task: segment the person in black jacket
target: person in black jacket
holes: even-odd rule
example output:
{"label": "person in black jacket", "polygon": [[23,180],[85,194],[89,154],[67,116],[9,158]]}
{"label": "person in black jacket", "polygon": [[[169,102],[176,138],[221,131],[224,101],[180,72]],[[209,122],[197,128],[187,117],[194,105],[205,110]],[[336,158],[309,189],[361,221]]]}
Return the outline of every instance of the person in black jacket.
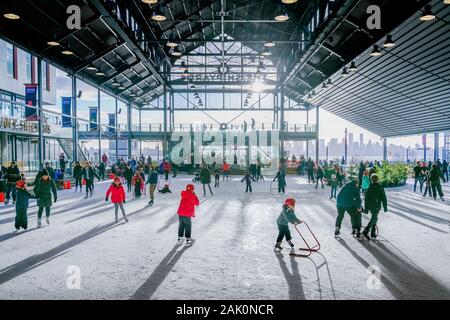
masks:
{"label": "person in black jacket", "polygon": [[285,176],[280,172],[282,171],[277,171],[277,172],[273,180],[273,182],[278,181],[278,193],[285,193],[286,181]]}
{"label": "person in black jacket", "polygon": [[414,174],[414,192],[416,192],[417,183],[418,183],[419,181],[420,189],[421,194],[423,190],[424,176],[424,171],[420,161],[419,160],[413,170]]}
{"label": "person in black jacket", "polygon": [[292,240],[291,234],[289,228],[289,223],[296,225],[301,223],[302,221],[297,218],[294,211],[295,205],[295,199],[291,198],[285,200],[282,210],[276,221],[278,228],[279,232],[278,236],[276,240],[275,251],[282,251],[281,243],[285,237],[287,242],[291,247],[291,252],[294,253],[294,245],[291,240]]}
{"label": "person in black jacket", "polygon": [[438,164],[434,163],[430,171],[429,175],[430,183],[433,196],[433,197],[436,201],[437,197],[438,193],[440,198],[444,203],[444,195],[440,181],[442,179],[445,183],[445,179],[443,174]]}
{"label": "person in black jacket", "polygon": [[[372,183],[369,187],[367,191],[365,196],[364,213],[368,214],[369,210],[371,214],[371,218],[368,224],[362,233],[365,238],[370,241],[372,238],[376,238],[376,225],[378,220],[378,216],[382,206],[385,212],[387,212],[387,198],[384,189],[382,185],[378,183],[379,179],[377,175],[373,174],[371,178]],[[371,236],[368,235],[369,231],[371,232]]]}
{"label": "person in black jacket", "polygon": [[133,171],[130,163],[128,163],[124,171],[123,175],[127,182],[127,192],[131,192],[132,191],[132,187]]}
{"label": "person in black jacket", "polygon": [[306,164],[308,179],[308,183],[314,183],[314,163],[311,158],[309,158]]}
{"label": "person in black jacket", "polygon": [[252,189],[251,182],[254,181],[255,181],[252,175],[250,175],[249,171],[246,171],[245,175],[244,176],[241,180],[241,183],[245,181],[246,183],[246,191],[244,192],[248,193],[248,192],[252,193]]}
{"label": "person in black jacket", "polygon": [[323,179],[324,177],[324,172],[321,166],[319,165],[318,165],[316,173],[316,184],[315,188],[317,189],[320,181],[322,190],[324,187]]}
{"label": "person in black jacket", "polygon": [[446,177],[446,182],[449,182],[448,174],[449,164],[446,160],[444,160],[442,166],[443,175]]}
{"label": "person in black jacket", "polygon": [[12,193],[13,203],[14,204],[15,204],[16,198],[16,182],[20,180],[21,180],[20,172],[15,162],[13,161],[9,167],[7,168],[5,176],[6,182],[6,196],[5,205],[9,203],[10,197]]}
{"label": "person in black jacket", "polygon": [[81,193],[82,191],[82,171],[83,169],[79,161],[76,161],[75,164],[73,171],[73,176],[75,180],[75,184],[76,188],[75,187],[75,192],[77,192],[79,186],[80,190]]}
{"label": "person in black jacket", "polygon": [[84,199],[88,199],[88,198],[93,196],[93,188],[94,180],[95,176],[98,180],[100,180],[99,176],[91,166],[88,160],[85,164],[85,166],[82,170],[82,175],[83,179],[86,181],[86,195]]}

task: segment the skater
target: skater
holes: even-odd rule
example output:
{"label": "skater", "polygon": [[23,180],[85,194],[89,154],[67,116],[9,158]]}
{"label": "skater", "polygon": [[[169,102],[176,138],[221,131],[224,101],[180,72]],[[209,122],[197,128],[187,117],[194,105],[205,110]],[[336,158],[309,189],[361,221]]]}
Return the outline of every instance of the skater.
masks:
{"label": "skater", "polygon": [[334,199],[332,198],[336,199],[336,194],[338,185],[338,181],[336,176],[334,173],[331,177],[330,181],[331,191],[330,200]]}
{"label": "skater", "polygon": [[278,193],[285,193],[286,181],[285,177],[279,169],[276,174],[273,180],[273,182],[278,181]]}
{"label": "skater", "polygon": [[181,199],[179,207],[177,213],[179,217],[178,239],[178,243],[181,244],[186,236],[186,244],[194,244],[195,240],[191,238],[191,230],[192,226],[191,219],[195,217],[195,207],[199,205],[199,200],[194,191],[194,185],[188,184],[185,191],[181,191]]}
{"label": "skater", "polygon": [[12,161],[10,165],[6,170],[4,177],[6,180],[6,195],[5,204],[6,206],[9,202],[11,194],[13,199],[13,204],[15,204],[16,198],[16,183],[21,179],[20,177],[20,173],[19,169],[14,161]]}
{"label": "skater", "polygon": [[85,166],[82,171],[82,176],[85,181],[86,181],[86,195],[84,199],[88,199],[88,198],[93,196],[93,192],[94,178],[95,176],[100,181],[99,177],[95,171],[90,165],[89,161],[85,162]]}
{"label": "skater", "polygon": [[61,153],[59,157],[59,163],[60,169],[64,174],[66,167],[66,163],[67,165],[68,161],[66,161],[64,153]]}
{"label": "skater", "polygon": [[422,194],[423,190],[424,176],[424,171],[422,165],[420,161],[417,161],[417,163],[413,170],[414,174],[414,192],[416,192],[417,183],[419,182],[420,187],[420,191]]}
{"label": "skater", "polygon": [[263,181],[265,180],[263,176],[262,175],[262,166],[260,160],[258,160],[256,166],[256,177],[257,181],[261,180]]}
{"label": "skater", "polygon": [[116,177],[111,185],[108,189],[106,195],[105,201],[108,202],[109,198],[109,195],[111,195],[111,200],[114,205],[115,209],[115,222],[118,223],[118,213],[119,207],[121,211],[125,222],[128,223],[128,219],[125,212],[123,204],[127,203],[126,202],[126,195],[123,186],[119,177]]}
{"label": "skater", "polygon": [[352,225],[352,235],[356,235],[357,238],[360,238],[361,234],[361,216],[362,208],[361,206],[362,202],[360,196],[360,192],[358,186],[358,181],[354,179],[345,184],[339,193],[337,199],[337,207],[338,215],[336,221],[336,225],[335,236],[340,235],[340,231],[343,218],[344,218],[345,212],[348,212],[350,216]]}
{"label": "skater", "polygon": [[[379,179],[377,175],[373,174],[371,178],[372,183],[367,190],[365,194],[365,200],[364,209],[365,207],[364,213],[367,214],[370,210],[371,218],[368,224],[362,233],[365,238],[370,241],[372,238],[377,238],[376,231],[376,225],[378,220],[378,216],[382,205],[385,213],[387,212],[387,200],[386,196],[385,191],[382,185],[378,183]],[[371,233],[370,238],[368,234],[369,230]]]}
{"label": "skater", "polygon": [[73,171],[73,176],[75,180],[75,184],[76,188],[75,187],[75,192],[77,192],[79,186],[80,190],[81,193],[82,191],[82,171],[83,169],[79,161],[76,161],[75,164]]}
{"label": "skater", "polygon": [[445,161],[444,159],[442,166],[442,170],[443,174],[446,178],[446,182],[448,183],[449,181],[448,174],[449,168],[449,164],[446,159]]}
{"label": "skater", "polygon": [[314,183],[314,163],[311,158],[309,158],[306,164],[308,179],[308,183],[310,184],[311,182]]}
{"label": "skater", "polygon": [[200,175],[197,173],[195,173],[195,175],[193,179],[192,178],[192,182],[196,183],[194,182],[200,182]]}
{"label": "skater", "polygon": [[106,176],[106,168],[104,163],[102,162],[101,162],[98,167],[98,170],[101,181],[102,180],[103,182]]}
{"label": "skater", "polygon": [[102,162],[105,166],[106,167],[108,163],[108,158],[106,154],[104,152],[101,159],[102,161]]}
{"label": "skater", "polygon": [[133,171],[131,165],[131,163],[128,163],[123,173],[123,177],[124,177],[127,183],[127,192],[131,192],[132,191],[132,187]]}
{"label": "skater", "polygon": [[220,172],[219,168],[216,168],[214,173],[215,179],[214,189],[215,188],[219,188],[220,184]]}
{"label": "skater", "polygon": [[139,170],[136,170],[136,172],[132,179],[132,182],[131,182],[134,187],[134,197],[139,199],[141,197],[142,193],[142,186],[144,185],[144,181],[141,176]]}
{"label": "skater", "polygon": [[169,178],[169,174],[171,169],[171,166],[169,162],[170,161],[164,160],[163,169],[166,182]]}
{"label": "skater", "polygon": [[168,193],[172,193],[170,189],[168,184],[166,183],[162,189],[158,190],[159,192],[160,193],[164,193],[162,194]]}
{"label": "skater", "polygon": [[370,185],[369,172],[370,171],[366,170],[363,175],[362,180],[362,193],[365,195]]}
{"label": "skater", "polygon": [[[56,203],[57,199],[57,191],[53,179],[50,178],[45,168],[42,173],[42,176],[39,181],[35,184],[34,191],[37,199],[38,211],[38,228],[42,226],[41,219],[45,207],[46,221],[47,225],[51,224],[49,219],[51,212],[50,210],[53,203]],[[52,194],[54,199],[52,204]]]}
{"label": "skater", "polygon": [[318,186],[320,180],[322,190],[324,187],[323,180],[324,176],[324,172],[321,166],[319,165],[317,166],[316,175],[316,184],[315,189],[319,188],[318,187]]}
{"label": "skater", "polygon": [[225,160],[222,167],[223,175],[223,181],[225,181],[225,177],[228,182],[230,171],[230,166]]}
{"label": "skater", "polygon": [[276,240],[275,250],[280,252],[283,248],[281,246],[283,240],[285,237],[287,242],[291,248],[291,253],[295,253],[294,245],[291,240],[292,240],[291,234],[289,228],[289,223],[297,225],[303,222],[297,218],[294,211],[295,205],[295,199],[289,198],[285,200],[283,207],[282,205],[282,210],[276,221],[278,228],[279,232],[278,236]]}
{"label": "skater", "polygon": [[252,180],[255,181],[253,177],[250,174],[247,170],[244,176],[241,181],[241,183],[245,181],[246,183],[246,191],[244,192],[248,193],[248,192],[252,193],[252,188],[251,184]]}
{"label": "skater", "polygon": [[431,199],[432,196],[430,174],[430,170],[429,170],[426,168],[425,167],[424,178],[425,190],[423,194],[423,197],[426,197],[427,193],[428,193]]}
{"label": "skater", "polygon": [[34,198],[26,189],[26,183],[24,179],[16,183],[17,194],[16,209],[15,226],[16,230],[20,230],[20,228],[27,230],[28,225],[27,212],[29,205],[29,199]]}
{"label": "skater", "polygon": [[213,195],[213,193],[210,185],[211,181],[211,174],[209,170],[206,165],[207,164],[203,164],[202,168],[200,172],[200,179],[203,186],[204,196],[205,198],[206,196],[206,185],[208,185],[209,190],[211,194],[212,197]]}
{"label": "skater", "polygon": [[153,205],[154,203],[154,193],[157,187],[158,183],[158,173],[156,169],[152,166],[148,176],[146,184],[148,184],[150,185],[149,190],[150,198],[149,205]]}
{"label": "skater", "polygon": [[432,193],[434,200],[438,199],[436,198],[438,194],[440,198],[444,203],[444,195],[440,181],[442,179],[445,183],[445,178],[438,164],[434,163],[430,171],[430,182]]}

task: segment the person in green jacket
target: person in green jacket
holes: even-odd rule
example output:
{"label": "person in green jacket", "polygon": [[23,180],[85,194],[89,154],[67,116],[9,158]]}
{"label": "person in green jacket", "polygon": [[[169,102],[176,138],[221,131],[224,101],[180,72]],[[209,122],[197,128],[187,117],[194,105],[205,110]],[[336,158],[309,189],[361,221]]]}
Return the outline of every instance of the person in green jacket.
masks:
{"label": "person in green jacket", "polygon": [[[376,225],[378,220],[378,216],[382,205],[385,213],[387,210],[387,198],[384,189],[382,185],[378,183],[379,179],[377,175],[373,174],[371,177],[372,183],[369,187],[367,191],[365,196],[364,213],[368,214],[369,210],[371,214],[371,218],[368,224],[364,230],[362,234],[366,239],[370,241],[371,237],[376,239]],[[371,236],[368,235],[369,231],[371,231]]]}
{"label": "person in green jacket", "polygon": [[339,236],[342,222],[346,211],[348,212],[351,218],[352,228],[352,234],[355,235],[359,239],[361,235],[360,228],[361,230],[362,216],[361,218],[362,207],[362,203],[358,186],[358,179],[353,179],[344,185],[338,195],[337,200],[337,208],[338,214],[336,222],[335,236]]}
{"label": "person in green jacket", "polygon": [[369,188],[370,184],[369,172],[370,171],[366,170],[363,175],[362,180],[362,191],[364,196]]}
{"label": "person in green jacket", "polygon": [[56,187],[54,182],[48,175],[47,171],[45,169],[40,180],[36,183],[34,188],[34,192],[37,198],[38,212],[38,228],[42,227],[41,226],[41,218],[45,207],[46,215],[46,221],[48,225],[50,224],[50,220],[49,220],[51,212],[50,209],[52,205],[52,193],[55,204],[57,200],[57,192]]}
{"label": "person in green jacket", "polygon": [[276,221],[278,228],[279,232],[278,236],[276,240],[275,251],[282,251],[281,243],[285,237],[287,242],[291,248],[291,253],[295,252],[294,245],[292,242],[292,237],[289,228],[289,223],[296,225],[301,223],[302,221],[298,219],[294,212],[295,204],[295,199],[291,198],[285,200],[282,210]]}
{"label": "person in green jacket", "polygon": [[20,228],[27,230],[28,225],[27,212],[29,205],[29,199],[34,197],[26,190],[26,183],[23,178],[16,183],[17,195],[16,201],[15,205],[16,209],[15,226],[16,230],[20,230]]}
{"label": "person in green jacket", "polygon": [[202,168],[200,172],[200,179],[203,186],[204,195],[206,198],[206,185],[208,185],[209,190],[211,194],[212,197],[213,195],[213,193],[210,185],[211,181],[211,174],[209,170],[206,165],[207,164],[203,164]]}
{"label": "person in green jacket", "polygon": [[149,192],[150,194],[150,200],[148,204],[151,205],[155,204],[154,203],[154,193],[157,187],[158,183],[158,178],[159,176],[157,170],[152,166],[147,179],[146,184],[146,185],[149,184],[150,186]]}
{"label": "person in green jacket", "polygon": [[331,191],[330,200],[334,198],[335,200],[336,198],[336,194],[338,185],[338,181],[336,175],[334,174],[332,174],[331,179],[329,181],[331,187]]}

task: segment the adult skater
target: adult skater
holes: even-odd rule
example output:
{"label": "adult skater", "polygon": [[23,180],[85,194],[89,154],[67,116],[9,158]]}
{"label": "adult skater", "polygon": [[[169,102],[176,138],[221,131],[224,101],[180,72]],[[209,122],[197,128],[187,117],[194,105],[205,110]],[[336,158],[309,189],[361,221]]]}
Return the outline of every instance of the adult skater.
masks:
{"label": "adult skater", "polygon": [[338,182],[337,178],[335,174],[334,173],[331,177],[331,179],[329,181],[331,187],[331,191],[330,200],[334,198],[335,199],[336,199],[336,195],[338,184]]}
{"label": "adult skater", "polygon": [[225,160],[222,167],[223,175],[223,181],[225,181],[225,177],[228,182],[230,171],[230,166]]}
{"label": "adult skater", "polygon": [[115,209],[115,222],[118,223],[118,213],[119,207],[121,211],[125,222],[128,223],[128,219],[125,212],[123,204],[126,202],[126,196],[125,191],[121,182],[121,179],[118,177],[116,177],[111,185],[108,189],[106,195],[105,201],[107,202],[109,199],[110,194],[111,196],[111,201],[114,205]]}
{"label": "adult skater", "polygon": [[424,176],[424,169],[421,162],[419,161],[417,161],[416,165],[413,169],[414,175],[414,192],[416,192],[417,183],[419,183],[420,189],[421,194],[423,190]]}
{"label": "adult skater", "polygon": [[308,177],[308,183],[310,184],[311,182],[314,183],[314,163],[311,158],[309,158],[306,164],[307,173]]}
{"label": "adult skater", "polygon": [[127,183],[127,192],[131,192],[132,191],[132,187],[133,171],[131,165],[131,163],[128,163],[123,173],[123,175]]}
{"label": "adult skater", "polygon": [[139,170],[136,170],[136,172],[132,179],[132,184],[134,187],[134,197],[136,198],[140,198],[142,194],[142,186],[145,184],[144,181],[141,176]]}
{"label": "adult skater", "polygon": [[302,221],[296,217],[294,210],[295,206],[295,199],[289,198],[285,200],[283,207],[282,205],[282,210],[278,217],[276,221],[279,232],[278,236],[276,240],[275,250],[280,252],[283,248],[281,246],[283,240],[285,237],[287,242],[291,248],[291,253],[295,253],[294,245],[292,242],[292,237],[289,228],[289,223],[296,225],[301,223]]}
{"label": "adult skater", "polygon": [[154,203],[154,193],[157,187],[158,183],[158,173],[155,167],[151,166],[151,170],[149,173],[146,183],[150,185],[149,190],[150,198],[149,205],[153,205]]}
{"label": "adult skater", "polygon": [[350,216],[352,225],[352,234],[359,238],[360,238],[361,234],[360,230],[361,228],[361,213],[362,211],[360,193],[358,186],[358,182],[355,178],[344,185],[338,195],[337,200],[337,207],[338,215],[336,221],[336,227],[335,234],[336,236],[340,235],[340,231],[345,212],[348,212]]}
{"label": "adult skater", "polygon": [[75,187],[75,192],[77,192],[78,187],[80,188],[80,192],[82,192],[82,173],[83,169],[79,161],[76,161],[73,170],[73,176],[75,180],[75,184],[76,188]]}
{"label": "adult skater", "polygon": [[317,166],[316,175],[316,184],[315,189],[317,189],[320,181],[321,185],[321,188],[324,188],[323,177],[324,179],[324,172],[321,166],[319,165]]}
{"label": "adult skater", "polygon": [[273,182],[277,181],[278,183],[278,193],[285,193],[286,181],[285,177],[282,173],[281,170],[278,170],[273,180]]}
{"label": "adult skater", "polygon": [[434,163],[430,171],[429,176],[432,193],[434,200],[438,199],[436,198],[438,194],[440,198],[444,203],[444,195],[440,181],[442,179],[445,183],[445,179],[443,174],[438,164]]}
{"label": "adult skater", "polygon": [[366,165],[362,162],[364,161],[360,161],[359,167],[358,170],[358,180],[360,188],[362,187],[363,183],[363,177],[366,171]]}
{"label": "adult skater", "polygon": [[[371,213],[371,218],[368,224],[362,233],[365,238],[370,241],[372,238],[376,238],[376,226],[378,219],[379,212],[381,211],[381,206],[383,206],[384,212],[387,212],[387,200],[386,196],[385,191],[382,185],[378,183],[379,179],[375,173],[371,178],[372,183],[367,190],[365,194],[365,200],[364,211],[366,214]],[[368,235],[369,231],[371,232],[371,236]]]}
{"label": "adult skater", "polygon": [[442,170],[443,174],[446,178],[446,182],[449,182],[448,174],[449,168],[449,164],[446,159],[445,161],[444,159],[442,166]]}
{"label": "adult skater", "polygon": [[184,241],[184,237],[186,237],[186,244],[192,244],[196,241],[191,238],[191,234],[192,224],[191,219],[195,217],[195,207],[199,205],[199,200],[194,191],[195,190],[194,185],[188,184],[185,191],[181,191],[181,199],[179,207],[177,213],[179,217],[178,240],[179,245]]}
{"label": "adult skater", "polygon": [[252,193],[252,184],[251,186],[252,181],[255,181],[253,177],[248,170],[245,173],[244,177],[241,179],[241,183],[245,181],[246,183],[246,191],[244,192],[248,193],[248,192]]}
{"label": "adult skater", "polygon": [[9,202],[11,194],[13,199],[13,204],[15,204],[16,198],[16,185],[17,181],[21,180],[20,173],[19,169],[14,161],[12,161],[10,165],[6,170],[4,177],[6,180],[6,195],[5,204],[6,206]]}
{"label": "adult skater", "polygon": [[106,175],[106,168],[104,163],[102,162],[101,162],[98,167],[98,171],[100,179],[103,181],[105,179]]}
{"label": "adult skater", "polygon": [[211,181],[211,174],[209,170],[206,165],[207,164],[203,164],[202,168],[200,172],[200,179],[203,186],[204,196],[205,198],[206,196],[206,185],[207,185],[211,194],[212,197],[213,195],[213,193],[210,185]]}
{"label": "adult skater", "polygon": [[164,174],[166,182],[169,178],[169,174],[171,170],[171,166],[168,160],[164,160],[163,167]]}
{"label": "adult skater", "polygon": [[[56,203],[57,199],[57,192],[55,184],[53,180],[49,176],[46,170],[43,170],[42,175],[39,181],[35,184],[34,191],[37,199],[38,213],[38,228],[40,228],[42,224],[41,221],[43,212],[45,207],[46,221],[47,225],[51,224],[49,219],[51,212],[51,207],[53,203]],[[52,203],[52,194],[54,200]]]}
{"label": "adult skater", "polygon": [[262,166],[260,160],[258,160],[256,166],[256,177],[257,181],[261,180],[264,181],[264,177],[262,175]]}
{"label": "adult skater", "polygon": [[214,172],[215,180],[214,188],[219,188],[220,186],[220,172],[219,168],[216,168]]}
{"label": "adult skater", "polygon": [[108,162],[108,158],[106,154],[104,152],[101,158],[103,164],[104,162],[105,167],[107,166]]}
{"label": "adult skater", "polygon": [[66,163],[67,165],[68,161],[66,161],[64,153],[61,153],[59,157],[59,165],[60,169],[64,174],[66,167]]}
{"label": "adult skater", "polygon": [[95,171],[91,166],[88,160],[85,164],[85,166],[82,171],[82,176],[85,181],[86,181],[86,195],[84,199],[88,199],[88,198],[93,196],[93,191],[94,179],[95,177],[100,180],[98,175]]}
{"label": "adult skater", "polygon": [[16,209],[15,226],[16,230],[20,230],[20,228],[27,230],[28,225],[27,212],[29,205],[29,199],[34,197],[26,190],[26,184],[25,180],[21,180],[16,183],[17,193]]}

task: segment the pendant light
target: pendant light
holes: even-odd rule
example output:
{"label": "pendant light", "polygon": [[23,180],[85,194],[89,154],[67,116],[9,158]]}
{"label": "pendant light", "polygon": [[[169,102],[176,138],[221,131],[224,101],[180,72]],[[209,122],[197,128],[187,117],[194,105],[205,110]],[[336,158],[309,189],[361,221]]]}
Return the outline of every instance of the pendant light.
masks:
{"label": "pendant light", "polygon": [[373,57],[378,57],[382,55],[382,52],[380,50],[378,45],[374,45],[373,47],[373,51],[369,54]]}
{"label": "pendant light", "polygon": [[299,0],[282,0],[282,3],[287,4],[293,4],[297,2]]}
{"label": "pendant light", "polygon": [[265,42],[264,46],[268,48],[272,48],[276,46],[276,45],[277,44],[272,41],[268,41],[266,42]]}
{"label": "pendant light", "polygon": [[391,48],[395,46],[396,45],[392,38],[392,35],[387,35],[385,43],[383,45],[384,48]]}
{"label": "pendant light", "polygon": [[143,3],[152,5],[153,4],[157,4],[158,2],[158,0],[141,0]]}
{"label": "pendant light", "polygon": [[286,11],[284,7],[285,6],[279,6],[276,14],[274,18],[276,21],[283,22],[289,20],[289,16]]}
{"label": "pendant light", "polygon": [[93,71],[97,71],[97,68],[95,66],[91,65],[90,64],[87,68],[86,66],[86,70]]}
{"label": "pendant light", "polygon": [[341,75],[341,77],[347,77],[349,74],[346,67],[345,68],[344,66],[343,71]]}
{"label": "pendant light", "polygon": [[8,12],[4,14],[4,16],[6,19],[13,20],[19,20],[21,17],[16,13],[12,12]]}
{"label": "pendant light", "polygon": [[156,7],[152,14],[152,20],[159,22],[162,22],[167,20],[166,16],[163,13],[159,6],[157,7]]}
{"label": "pendant light", "polygon": [[422,16],[421,15],[420,20],[425,22],[434,20],[436,17],[432,11],[431,6],[432,5],[428,5],[426,6],[425,7]]}
{"label": "pendant light", "polygon": [[348,69],[350,71],[357,71],[358,69],[355,62],[353,61]]}
{"label": "pendant light", "polygon": [[175,48],[179,45],[178,44],[170,40],[169,40],[166,45],[167,46],[171,48]]}

